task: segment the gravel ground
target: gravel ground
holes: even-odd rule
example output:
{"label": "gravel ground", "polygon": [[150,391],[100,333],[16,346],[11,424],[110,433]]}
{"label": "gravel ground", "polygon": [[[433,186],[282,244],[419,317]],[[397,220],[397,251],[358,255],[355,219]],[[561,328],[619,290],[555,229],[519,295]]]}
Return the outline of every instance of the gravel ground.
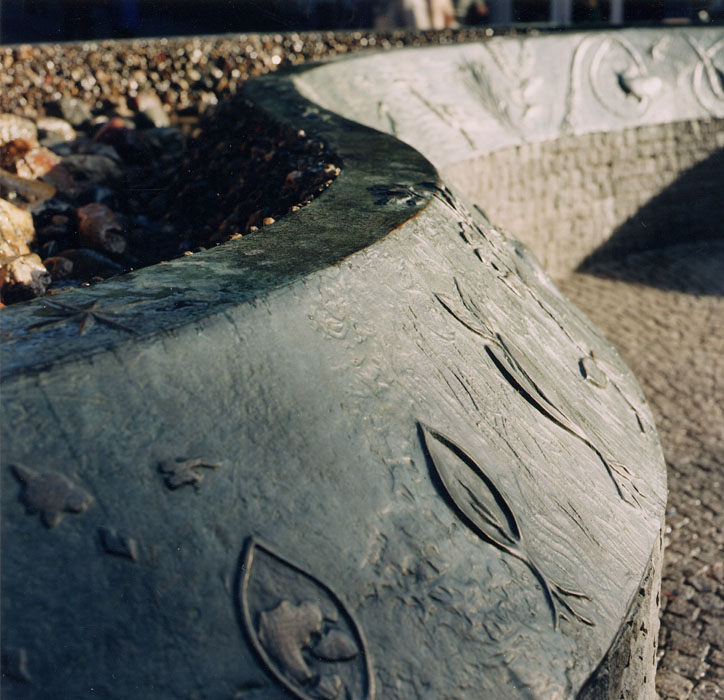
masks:
{"label": "gravel ground", "polygon": [[669,494],[661,602],[662,606],[657,691],[663,699],[713,700],[724,697],[724,279],[724,242],[715,242],[650,251],[596,269],[596,274],[575,274],[559,282],[560,289],[602,329],[637,376],[650,403],[664,449],[668,468]]}
{"label": "gravel ground", "polygon": [[78,98],[95,110],[121,107],[141,91],[152,87],[170,110],[181,115],[193,114],[236,92],[247,79],[280,68],[328,58],[362,50],[441,44],[488,38],[494,35],[536,34],[537,30],[464,28],[437,32],[413,32],[400,30],[381,33],[343,32],[296,33],[182,38],[142,39],[124,42],[91,42],[0,47],[0,110],[33,117],[43,112],[45,104],[64,95]]}

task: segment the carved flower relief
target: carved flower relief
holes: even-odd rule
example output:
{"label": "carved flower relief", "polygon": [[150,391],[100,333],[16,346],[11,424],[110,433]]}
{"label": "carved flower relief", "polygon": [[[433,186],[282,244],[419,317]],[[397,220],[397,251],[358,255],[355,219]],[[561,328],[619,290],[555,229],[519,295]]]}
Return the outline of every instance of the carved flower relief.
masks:
{"label": "carved flower relief", "polygon": [[271,677],[297,698],[317,700],[340,700],[348,698],[371,700],[374,696],[374,683],[370,659],[362,632],[352,614],[331,589],[314,577],[251,537],[246,546],[238,591],[243,626],[250,643]]}
{"label": "carved flower relief", "polygon": [[[656,70],[657,66],[649,60],[632,44],[622,37],[601,34],[584,38],[575,52],[572,74],[572,91],[586,97],[589,93],[609,113],[623,119],[637,119],[643,116],[667,86],[660,76],[650,74],[652,70]],[[589,100],[585,99],[586,114]]]}

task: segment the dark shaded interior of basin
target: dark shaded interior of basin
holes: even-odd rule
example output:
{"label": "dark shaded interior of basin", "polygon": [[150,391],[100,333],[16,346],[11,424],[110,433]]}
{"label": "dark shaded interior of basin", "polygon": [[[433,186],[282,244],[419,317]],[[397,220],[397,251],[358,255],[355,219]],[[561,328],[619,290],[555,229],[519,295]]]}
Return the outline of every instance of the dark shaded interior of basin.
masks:
{"label": "dark shaded interior of basin", "polygon": [[632,128],[620,131],[564,136],[548,142],[525,144],[493,152],[449,168],[445,177],[481,206],[490,220],[530,246],[554,278],[576,270],[590,270],[600,263],[634,252],[720,238],[724,235],[724,200],[721,195],[721,180],[724,169],[724,119],[703,119]]}

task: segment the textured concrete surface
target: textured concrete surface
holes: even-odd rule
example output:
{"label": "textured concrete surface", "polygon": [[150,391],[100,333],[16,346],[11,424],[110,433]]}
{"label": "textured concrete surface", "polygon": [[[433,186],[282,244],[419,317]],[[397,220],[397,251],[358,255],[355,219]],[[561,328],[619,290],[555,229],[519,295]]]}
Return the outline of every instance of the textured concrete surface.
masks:
{"label": "textured concrete surface", "polygon": [[[282,698],[336,698],[344,685],[353,698],[575,697],[615,643],[639,625],[627,625],[663,521],[665,494],[663,454],[636,380],[598,330],[562,297],[522,245],[508,239],[439,182],[430,163],[400,141],[342,120],[300,100],[291,83],[269,77],[248,88],[256,104],[327,140],[345,165],[333,188],[264,234],[64,294],[61,313],[38,300],[4,310],[3,415],[15,431],[3,446],[3,546],[4,698],[82,697],[91,688],[104,697]],[[296,659],[323,631],[344,644],[306,667]],[[97,323],[80,335],[78,323],[88,317]],[[652,652],[642,673],[651,679]]]}
{"label": "textured concrete surface", "polygon": [[[52,501],[42,515],[48,529],[68,510],[59,528],[40,541],[37,521],[18,514],[15,552],[26,557],[26,542],[40,542],[50,561],[63,556],[63,566],[34,561],[41,570],[59,570],[81,598],[116,574],[124,580],[135,621],[147,622],[136,601],[150,601],[184,643],[164,650],[168,658],[157,658],[166,695],[197,682],[199,698],[218,690],[190,672],[186,659],[213,638],[213,660],[197,666],[232,693],[281,694],[296,674],[283,662],[265,678],[241,635],[272,638],[252,619],[301,604],[303,591],[316,584],[358,653],[349,668],[349,688],[380,687],[382,698],[492,695],[573,696],[610,645],[640,591],[646,557],[595,579],[600,605],[584,585],[593,575],[569,557],[573,548],[604,554],[621,566],[643,534],[656,553],[663,509],[655,510],[664,465],[646,473],[647,457],[632,452],[614,463],[603,455],[626,447],[610,430],[632,430],[656,441],[646,407],[611,349],[584,341],[594,329],[572,308],[557,317],[558,294],[521,249],[437,184],[428,168],[391,140],[362,144],[371,135],[345,127],[324,106],[412,142],[444,172],[467,159],[525,143],[614,131],[626,134],[676,120],[697,124],[724,116],[718,73],[724,46],[720,33],[706,31],[577,34],[372,57],[312,70],[268,86],[267,105],[286,100],[295,124],[344,150],[346,174],[305,212],[278,222],[273,238],[246,238],[235,245],[97,286],[90,295],[101,308],[86,306],[80,291],[50,327],[41,304],[29,305],[27,318],[9,309],[7,335],[19,423],[44,425],[43,451],[16,444],[11,462],[33,467],[3,471],[10,507],[35,506],[29,494],[38,480],[53,486]],[[660,686],[672,697],[712,694],[720,657],[717,591],[685,540],[683,580],[671,575],[670,611],[685,627],[665,628]],[[6,655],[18,684],[34,678],[64,688],[30,618],[47,598],[45,577],[36,574],[31,597],[21,580],[27,609],[12,610],[22,634]],[[487,536],[517,567],[495,563],[459,585],[445,558],[461,551],[467,567],[487,527],[473,506],[488,492],[519,540],[513,547]],[[657,523],[611,516],[594,533],[578,521],[577,497],[603,505],[607,488],[636,509],[639,494]],[[634,260],[580,283],[594,309],[605,308],[615,329],[629,321],[626,295],[618,317],[590,280],[635,289],[643,262]],[[373,651],[401,637],[423,640],[424,661],[380,658],[376,677],[361,664],[365,628]],[[298,589],[288,594],[232,574],[244,533],[244,567],[256,560],[267,574],[283,567]],[[117,313],[142,339],[98,326],[83,339],[76,337],[77,316]],[[145,653],[143,630],[134,630],[123,678],[108,689],[127,697]],[[209,475],[199,491],[160,492],[159,461],[188,485],[198,483],[194,457],[208,461]],[[126,629],[127,608],[116,607],[117,621],[82,642],[116,659],[117,629]],[[416,542],[435,543],[426,531],[442,495],[452,544],[421,551]],[[132,493],[164,516],[162,529],[118,503],[117,494],[130,478]],[[664,352],[671,362],[680,350],[654,329],[633,355],[637,361]],[[189,532],[188,509],[175,503],[194,494],[193,510],[224,514],[224,521]],[[118,367],[131,371],[111,404],[89,407],[88,394],[101,395]],[[688,330],[696,313],[685,307],[677,326],[671,309],[653,297],[649,316]],[[390,483],[400,512],[426,516],[407,535],[378,485]],[[676,401],[687,374],[664,381],[656,360],[653,385],[666,401]],[[471,645],[461,645],[446,631],[457,629],[460,608],[471,618]],[[680,283],[678,271],[658,280],[654,262],[646,284],[657,292]],[[322,209],[335,202],[349,220],[342,238]],[[625,644],[615,661],[647,656],[653,670],[653,641],[645,649]],[[550,70],[552,41],[566,46],[568,71]],[[76,628],[77,610],[106,605],[89,599],[66,609],[65,628]],[[298,392],[309,431],[294,430],[293,390]],[[177,379],[181,358],[196,357],[200,374]],[[574,381],[588,410],[580,412],[561,387]],[[601,412],[607,402],[628,404],[619,424]],[[353,538],[374,537],[357,548],[339,540],[338,519]],[[617,201],[649,171],[625,173]],[[403,430],[394,430],[378,410],[384,401],[394,419],[407,418]],[[192,396],[198,415],[168,420]],[[508,623],[511,611],[527,611],[523,634]],[[64,357],[50,357],[46,338],[63,340]],[[589,665],[572,664],[561,644],[571,644]],[[267,424],[280,425],[284,440],[264,439]],[[341,463],[351,472],[342,485],[315,478],[339,476]],[[312,99],[327,90],[319,105],[299,104],[296,88]],[[508,439],[512,430],[529,451],[521,458]],[[50,452],[62,474],[40,473]],[[545,550],[548,525],[563,545]],[[366,507],[375,514],[374,530],[360,525]],[[705,159],[718,143],[714,128],[700,157]],[[391,612],[382,595],[402,587]],[[133,425],[126,420],[128,397],[136,397]],[[347,610],[328,586],[334,584],[352,604]],[[561,338],[568,355],[547,342],[548,333]],[[695,492],[690,520],[708,496]],[[547,580],[576,578],[569,591]],[[523,523],[531,549],[521,545],[517,522]],[[32,391],[39,413],[20,404]],[[541,649],[555,655],[557,665],[541,662]],[[231,590],[244,619],[233,619]],[[255,478],[255,465],[278,482]],[[263,500],[281,504],[270,518]],[[331,687],[313,686],[317,697],[335,691]],[[704,285],[707,277],[696,271],[690,282]],[[563,484],[568,501],[552,502]],[[69,553],[88,568],[68,566]],[[147,580],[128,570],[135,561]],[[311,521],[300,529],[299,509]],[[625,695],[609,687],[604,698]],[[70,549],[56,546],[62,532]],[[238,669],[250,671],[239,687]],[[335,400],[338,381],[346,401]],[[368,280],[384,280],[373,293]],[[423,363],[411,373],[411,356]],[[356,515],[348,507],[366,500]],[[84,360],[94,367],[90,384]]]}
{"label": "textured concrete surface", "polygon": [[596,267],[596,274],[575,274],[558,282],[562,290],[604,331],[639,378],[654,415],[668,465],[669,495],[661,601],[662,606],[657,687],[661,698],[706,700],[724,697],[724,409],[724,242],[674,247],[630,256],[620,262]]}

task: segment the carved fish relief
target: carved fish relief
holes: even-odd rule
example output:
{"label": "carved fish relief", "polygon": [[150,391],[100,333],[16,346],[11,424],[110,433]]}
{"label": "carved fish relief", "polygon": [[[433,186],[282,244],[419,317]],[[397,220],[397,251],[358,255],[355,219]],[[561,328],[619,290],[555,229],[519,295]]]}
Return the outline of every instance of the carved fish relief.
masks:
{"label": "carved fish relief", "polygon": [[448,437],[420,422],[419,426],[423,443],[431,462],[437,482],[453,509],[465,524],[482,539],[525,563],[539,582],[551,611],[553,626],[558,629],[560,617],[567,618],[567,612],[580,622],[591,626],[595,623],[576,610],[568,598],[591,600],[585,594],[565,588],[546,577],[527,549],[518,521],[505,496],[479,464],[466,452]]}
{"label": "carved fish relief", "polygon": [[53,528],[60,522],[64,513],[81,513],[85,511],[93,499],[88,492],[72,483],[64,475],[53,473],[47,473],[39,474],[27,467],[17,464],[9,466],[15,478],[23,485],[23,490],[19,497],[20,502],[26,506],[27,513],[32,514],[39,513],[42,521],[47,528]]}
{"label": "carved fish relief", "polygon": [[375,696],[374,679],[371,658],[360,626],[353,614],[331,588],[254,537],[247,539],[242,560],[237,591],[242,626],[252,648],[272,678],[295,697],[304,700],[335,700],[340,699],[373,700]]}
{"label": "carved fish relief", "polygon": [[515,353],[502,337],[487,326],[483,311],[461,281],[455,277],[454,281],[458,294],[457,298],[444,294],[435,295],[441,305],[459,322],[486,342],[485,351],[503,378],[534,408],[542,415],[578,439],[596,454],[606,470],[620,498],[631,505],[639,506],[639,490],[633,482],[633,476],[626,466],[617,462],[605,454],[603,448],[596,445],[585,433],[576,422],[560,409],[547,395],[531,375],[541,373],[540,368],[535,368],[531,359]]}

